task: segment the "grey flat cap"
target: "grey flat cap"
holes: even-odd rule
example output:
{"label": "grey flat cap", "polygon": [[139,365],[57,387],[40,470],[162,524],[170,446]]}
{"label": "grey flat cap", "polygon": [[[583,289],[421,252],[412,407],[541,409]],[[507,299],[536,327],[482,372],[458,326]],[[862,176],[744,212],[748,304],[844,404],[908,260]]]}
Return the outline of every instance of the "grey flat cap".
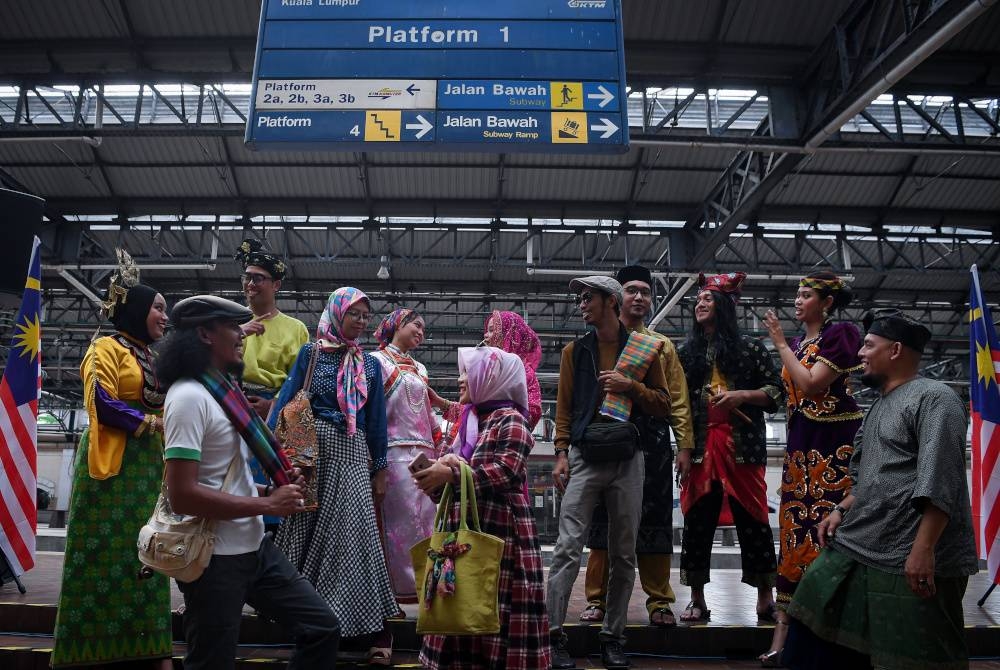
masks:
{"label": "grey flat cap", "polygon": [[576,278],[570,281],[569,287],[571,291],[578,292],[584,287],[592,288],[617,297],[618,304],[621,305],[623,301],[623,287],[617,280],[611,277],[603,275],[591,276]]}
{"label": "grey flat cap", "polygon": [[231,301],[212,295],[197,295],[182,300],[176,303],[170,315],[170,320],[175,327],[180,328],[190,327],[218,320],[242,323],[251,319],[253,315],[249,309]]}

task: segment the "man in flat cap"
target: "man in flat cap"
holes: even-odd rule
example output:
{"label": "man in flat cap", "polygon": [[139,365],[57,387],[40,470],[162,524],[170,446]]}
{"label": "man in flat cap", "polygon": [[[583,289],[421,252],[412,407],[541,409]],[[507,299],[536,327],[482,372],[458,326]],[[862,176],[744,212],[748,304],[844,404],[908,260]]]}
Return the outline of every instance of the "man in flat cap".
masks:
{"label": "man in flat cap", "polygon": [[642,504],[644,461],[637,424],[645,416],[664,418],[670,414],[670,399],[660,354],[662,342],[651,336],[629,332],[619,320],[624,294],[620,282],[608,276],[587,276],[570,281],[570,290],[578,294],[577,302],[585,324],[593,329],[562,350],[557,399],[554,478],[556,487],[564,492],[560,510],[559,531],[547,585],[547,605],[552,639],[553,668],[572,668],[576,666],[569,654],[563,627],[570,595],[580,568],[582,552],[596,505],[603,500],[607,508],[610,569],[606,614],[600,636],[603,665],[610,668],[629,667],[623,648],[628,605],[634,583],[636,564],[636,539]]}
{"label": "man in flat cap", "polygon": [[826,547],[805,574],[787,611],[792,618],[784,659],[788,668],[845,667],[887,667],[968,668],[962,602],[969,576],[978,571],[966,474],[965,452],[968,417],[961,399],[944,383],[919,376],[918,369],[923,349],[930,338],[930,330],[898,309],[870,311],[864,318],[866,333],[860,353],[863,383],[880,392],[857,433],[850,469],[852,492],[817,527],[819,545]]}
{"label": "man in flat cap", "polygon": [[[170,505],[175,513],[208,519],[213,525],[215,540],[212,558],[204,573],[194,582],[177,582],[185,600],[184,627],[187,650],[183,665],[187,669],[234,668],[243,606],[248,602],[258,611],[288,627],[296,642],[291,664],[300,668],[331,668],[335,663],[339,642],[339,624],[332,610],[265,535],[261,515],[288,516],[300,511],[304,501],[298,483],[278,487],[255,485],[250,475],[248,444],[266,438],[266,427],[252,410],[235,381],[242,368],[242,324],[250,317],[250,311],[234,302],[203,294],[177,302],[170,317],[175,329],[163,346],[157,363],[157,377],[167,390],[164,410],[166,481]],[[297,472],[288,471],[290,480],[302,482]]]}
{"label": "man in flat cap", "polygon": [[[641,516],[636,547],[639,579],[647,597],[646,604],[651,626],[675,626],[676,620],[670,606],[676,598],[669,581],[673,547],[671,466],[674,460],[670,440],[670,430],[672,426],[678,449],[677,471],[684,476],[689,471],[694,443],[691,408],[686,379],[674,345],[668,337],[647,328],[644,322],[651,312],[653,279],[650,270],[640,265],[630,265],[620,269],[616,277],[623,288],[623,306],[619,319],[627,330],[655,337],[663,343],[660,353],[660,361],[665,373],[671,404],[669,420],[647,417],[641,424],[641,436],[645,470]],[[607,549],[608,529],[606,508],[602,504],[596,509],[587,544],[591,549],[587,565],[585,594],[589,604],[580,617],[581,621],[595,622],[603,620],[606,607],[608,572]]]}

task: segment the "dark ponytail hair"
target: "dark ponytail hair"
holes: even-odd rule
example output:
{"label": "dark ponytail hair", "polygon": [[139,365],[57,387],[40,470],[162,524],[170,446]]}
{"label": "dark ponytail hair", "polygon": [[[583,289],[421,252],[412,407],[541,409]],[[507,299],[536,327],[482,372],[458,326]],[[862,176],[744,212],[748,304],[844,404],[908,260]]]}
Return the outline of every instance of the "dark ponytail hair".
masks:
{"label": "dark ponytail hair", "polygon": [[[830,288],[811,288],[823,299],[833,296],[833,302],[831,306],[831,311],[839,310],[847,306],[852,300],[853,294],[850,288],[844,284],[838,291]],[[823,281],[835,281],[840,279],[835,273],[828,271],[821,271],[806,275],[805,279],[815,279]]]}

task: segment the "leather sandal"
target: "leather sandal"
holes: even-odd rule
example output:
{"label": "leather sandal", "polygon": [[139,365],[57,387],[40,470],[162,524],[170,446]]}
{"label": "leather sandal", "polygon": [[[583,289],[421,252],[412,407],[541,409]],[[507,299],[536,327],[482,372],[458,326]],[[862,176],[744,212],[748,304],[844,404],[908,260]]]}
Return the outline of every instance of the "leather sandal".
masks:
{"label": "leather sandal", "polygon": [[680,617],[680,622],[691,624],[707,623],[710,619],[711,614],[711,610],[702,607],[691,601],[685,608]]}
{"label": "leather sandal", "polygon": [[761,663],[761,667],[768,668],[780,668],[784,667],[783,662],[783,650],[781,649],[767,652],[759,656],[758,659]]}
{"label": "leather sandal", "polygon": [[658,607],[649,612],[649,622],[651,626],[660,627],[673,627],[677,625],[677,622],[674,613],[667,607]]}
{"label": "leather sandal", "polygon": [[605,610],[599,606],[595,605],[589,605],[581,614],[579,617],[579,621],[590,623],[598,623],[603,622],[605,615]]}

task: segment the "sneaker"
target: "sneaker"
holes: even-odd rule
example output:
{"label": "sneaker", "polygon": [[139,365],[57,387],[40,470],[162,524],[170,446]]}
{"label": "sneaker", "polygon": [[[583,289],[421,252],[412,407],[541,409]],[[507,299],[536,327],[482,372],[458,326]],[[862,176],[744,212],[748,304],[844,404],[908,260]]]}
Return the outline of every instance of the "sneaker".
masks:
{"label": "sneaker", "polygon": [[551,649],[552,663],[551,667],[555,670],[564,670],[576,668],[576,663],[570,655],[568,651],[568,638],[560,631],[556,631],[552,632]]}
{"label": "sneaker", "polygon": [[622,644],[615,642],[609,642],[601,644],[601,652],[602,664],[607,668],[626,668],[630,667],[630,663],[624,652]]}

